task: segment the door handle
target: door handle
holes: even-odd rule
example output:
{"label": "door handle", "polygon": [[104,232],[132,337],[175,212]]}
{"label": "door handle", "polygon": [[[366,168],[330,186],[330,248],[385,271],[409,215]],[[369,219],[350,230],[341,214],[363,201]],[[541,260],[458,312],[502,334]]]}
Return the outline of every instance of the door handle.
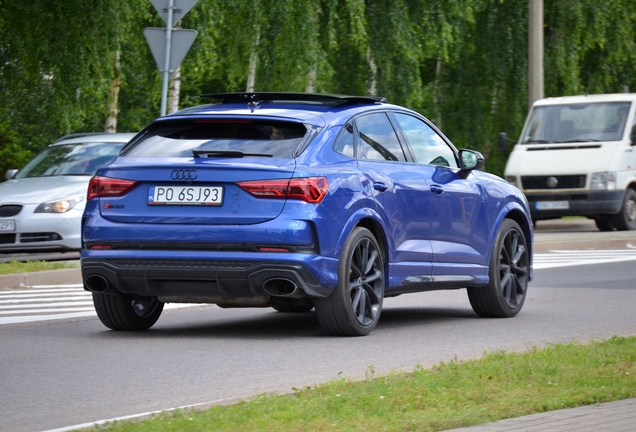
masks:
{"label": "door handle", "polygon": [[431,184],[430,189],[433,193],[437,195],[441,195],[444,191],[443,187],[442,187],[438,185],[432,185]]}
{"label": "door handle", "polygon": [[383,192],[388,188],[384,183],[379,182],[375,182],[373,185],[373,188],[378,191]]}

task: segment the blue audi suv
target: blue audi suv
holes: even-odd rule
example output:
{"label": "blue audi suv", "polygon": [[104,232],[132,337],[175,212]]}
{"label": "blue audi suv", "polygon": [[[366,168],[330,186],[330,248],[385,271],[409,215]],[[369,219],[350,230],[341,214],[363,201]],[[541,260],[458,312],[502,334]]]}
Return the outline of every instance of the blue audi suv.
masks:
{"label": "blue audi suv", "polygon": [[159,319],[165,303],[211,303],[223,307],[270,307],[280,312],[309,312],[313,310],[323,330],[334,335],[361,336],[373,331],[380,317],[384,298],[422,291],[465,288],[473,310],[482,317],[511,317],[521,311],[532,275],[533,228],[525,196],[514,186],[496,176],[480,171],[485,159],[479,152],[455,147],[438,128],[420,114],[377,97],[294,93],[249,92],[205,95],[218,103],[191,108],[157,119],[129,141],[112,164],[99,170],[90,182],[82,224],[81,268],[85,289],[91,291],[97,315],[105,326],[114,330],[147,330]]}

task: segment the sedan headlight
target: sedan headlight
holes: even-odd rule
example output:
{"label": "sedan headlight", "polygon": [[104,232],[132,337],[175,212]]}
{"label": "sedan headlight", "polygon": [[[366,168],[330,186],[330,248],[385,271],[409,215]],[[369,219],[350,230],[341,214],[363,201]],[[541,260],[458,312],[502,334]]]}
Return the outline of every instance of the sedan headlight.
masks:
{"label": "sedan headlight", "polygon": [[63,213],[67,212],[73,208],[79,202],[83,201],[84,197],[82,196],[78,196],[76,197],[62,200],[47,202],[41,204],[35,209],[34,213]]}
{"label": "sedan headlight", "polygon": [[603,173],[596,173],[592,174],[591,181],[591,190],[616,190],[616,172],[605,172]]}

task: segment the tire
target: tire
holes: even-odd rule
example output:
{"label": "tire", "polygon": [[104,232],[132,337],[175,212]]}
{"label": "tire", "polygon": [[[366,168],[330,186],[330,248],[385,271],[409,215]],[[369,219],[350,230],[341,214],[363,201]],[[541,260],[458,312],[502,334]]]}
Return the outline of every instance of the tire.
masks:
{"label": "tire", "polygon": [[301,302],[283,301],[279,303],[272,306],[276,311],[284,313],[306,313],[311,311],[314,307],[313,302]]}
{"label": "tire", "polygon": [[489,267],[489,282],[486,286],[475,288],[467,288],[470,303],[473,309],[479,316],[489,318],[502,318],[515,316],[521,309],[526,297],[529,274],[529,255],[526,240],[522,230],[516,222],[510,219],[505,219],[498,231],[495,241]]}
{"label": "tire", "polygon": [[614,230],[614,226],[611,220],[605,219],[595,219],[595,223],[597,228],[601,231],[612,231]]}
{"label": "tire", "polygon": [[383,302],[385,278],[384,265],[379,246],[376,240],[369,230],[358,226],[353,230],[341,251],[338,270],[338,285],[328,297],[314,299],[317,317],[324,330],[334,335],[347,336],[361,336],[369,334],[376,326],[380,316]]}
{"label": "tire", "polygon": [[113,295],[105,294],[93,293],[93,302],[98,316],[101,322],[107,327],[113,330],[132,331],[139,331],[146,330],[153,326],[161,315],[164,305],[160,302],[142,298],[136,298],[127,294],[117,294]]}
{"label": "tire", "polygon": [[632,189],[627,189],[623,203],[620,212],[614,216],[613,223],[617,230],[621,231],[630,230],[636,230],[636,192]]}

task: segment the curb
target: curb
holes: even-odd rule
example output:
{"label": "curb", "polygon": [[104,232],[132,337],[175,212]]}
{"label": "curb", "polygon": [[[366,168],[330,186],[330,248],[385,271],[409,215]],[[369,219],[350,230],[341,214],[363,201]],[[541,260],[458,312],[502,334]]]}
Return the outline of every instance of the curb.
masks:
{"label": "curb", "polygon": [[552,250],[592,250],[596,249],[600,250],[605,249],[636,249],[636,234],[632,231],[606,233],[600,232],[585,232],[573,233],[553,234],[535,233],[533,252],[548,252]]}
{"label": "curb", "polygon": [[68,268],[70,269],[51,270],[38,272],[24,273],[4,275],[0,275],[0,289],[10,289],[33,285],[53,285],[73,283],[82,283],[81,271],[80,268]]}

